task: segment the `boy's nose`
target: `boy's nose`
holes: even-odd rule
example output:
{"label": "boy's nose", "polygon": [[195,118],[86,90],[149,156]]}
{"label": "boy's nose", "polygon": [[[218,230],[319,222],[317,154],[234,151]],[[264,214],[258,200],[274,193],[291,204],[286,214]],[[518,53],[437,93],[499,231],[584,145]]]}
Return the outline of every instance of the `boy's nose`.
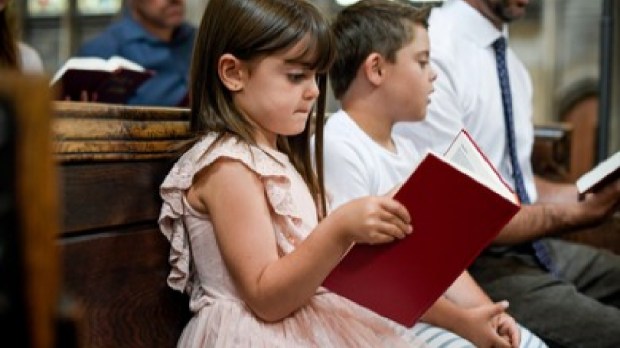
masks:
{"label": "boy's nose", "polygon": [[437,76],[437,74],[435,70],[431,67],[430,76],[430,81],[433,82],[436,80]]}

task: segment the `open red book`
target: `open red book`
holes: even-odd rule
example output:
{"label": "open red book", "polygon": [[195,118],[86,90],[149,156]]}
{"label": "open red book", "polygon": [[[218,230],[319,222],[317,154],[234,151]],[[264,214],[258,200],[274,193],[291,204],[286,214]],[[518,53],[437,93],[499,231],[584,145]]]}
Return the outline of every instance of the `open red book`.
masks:
{"label": "open red book", "polygon": [[330,290],[410,328],[490,243],[504,226],[520,209],[518,198],[479,149],[464,129],[458,134],[444,156],[428,152],[394,197],[407,207],[413,219],[414,232],[404,239],[393,243],[381,245],[354,245],[326,279],[323,285]]}
{"label": "open red book", "polygon": [[57,91],[58,100],[82,101],[81,92],[86,91],[90,98],[97,98],[89,101],[119,104],[125,104],[128,100],[144,82],[153,76],[154,72],[145,69],[136,63],[119,56],[114,56],[108,59],[104,59],[96,57],[78,57],[69,59],[57,72],[52,79],[51,84]]}

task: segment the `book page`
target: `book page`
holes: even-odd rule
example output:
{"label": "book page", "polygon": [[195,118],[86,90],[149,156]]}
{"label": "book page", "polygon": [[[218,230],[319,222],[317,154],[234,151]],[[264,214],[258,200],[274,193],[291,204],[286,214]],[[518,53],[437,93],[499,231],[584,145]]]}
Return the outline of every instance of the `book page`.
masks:
{"label": "book page", "polygon": [[121,68],[140,72],[144,72],[145,70],[142,66],[128,59],[118,56],[113,56],[106,60],[98,57],[76,57],[68,59],[65,63],[56,73],[53,77],[50,84],[52,85],[64,75],[66,71],[71,69],[80,70],[97,70],[111,72]]}
{"label": "book page", "polygon": [[593,169],[586,173],[581,176],[576,182],[577,187],[580,193],[584,193],[593,187],[615,171],[619,170],[620,166],[620,150],[613,155],[597,165]]}
{"label": "book page", "polygon": [[457,136],[444,156],[447,160],[469,173],[477,180],[513,202],[515,199],[514,195],[506,186],[497,173],[483,156],[475,145],[471,141],[469,137],[462,131]]}
{"label": "book page", "polygon": [[67,60],[63,66],[59,69],[53,77],[50,84],[53,84],[63,76],[67,70],[71,69],[84,70],[100,70],[109,71],[107,65],[107,61],[101,58],[95,57],[75,57]]}
{"label": "book page", "polygon": [[108,59],[108,66],[112,69],[110,70],[114,70],[118,68],[123,68],[131,70],[140,71],[140,72],[145,71],[145,70],[146,69],[137,63],[120,56],[113,56]]}

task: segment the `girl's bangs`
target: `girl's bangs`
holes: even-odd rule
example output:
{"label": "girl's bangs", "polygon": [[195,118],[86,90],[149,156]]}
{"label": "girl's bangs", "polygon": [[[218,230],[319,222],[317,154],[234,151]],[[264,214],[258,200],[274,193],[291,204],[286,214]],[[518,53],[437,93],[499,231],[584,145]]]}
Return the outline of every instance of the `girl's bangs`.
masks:
{"label": "girl's bangs", "polygon": [[299,62],[309,66],[311,68],[323,73],[328,71],[335,58],[335,43],[330,30],[326,23],[315,18],[315,19],[307,24],[305,28],[290,28],[297,33],[304,33],[301,39],[304,45],[297,57],[293,58],[293,61]]}

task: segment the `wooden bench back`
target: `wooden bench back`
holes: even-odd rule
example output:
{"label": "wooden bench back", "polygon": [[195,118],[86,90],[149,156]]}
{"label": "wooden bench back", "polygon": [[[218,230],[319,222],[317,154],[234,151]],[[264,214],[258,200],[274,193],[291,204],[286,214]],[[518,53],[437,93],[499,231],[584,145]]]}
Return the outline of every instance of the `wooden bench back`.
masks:
{"label": "wooden bench back", "polygon": [[59,262],[56,240],[58,229],[58,205],[56,171],[52,157],[50,96],[47,79],[28,77],[5,71],[0,71],[0,280],[0,324],[3,333],[2,340],[6,343],[11,342],[18,347],[54,347],[57,341],[55,326],[58,318]]}
{"label": "wooden bench back", "polygon": [[89,347],[173,347],[189,317],[187,296],[168,289],[166,279],[170,268],[168,262],[169,244],[159,230],[157,223],[161,202],[158,192],[159,186],[176,158],[174,148],[188,138],[188,110],[168,108],[143,108],[114,105],[58,102],[54,104],[54,149],[60,171],[62,194],[62,231],[60,238],[64,276],[63,287],[82,308],[82,342]]}

